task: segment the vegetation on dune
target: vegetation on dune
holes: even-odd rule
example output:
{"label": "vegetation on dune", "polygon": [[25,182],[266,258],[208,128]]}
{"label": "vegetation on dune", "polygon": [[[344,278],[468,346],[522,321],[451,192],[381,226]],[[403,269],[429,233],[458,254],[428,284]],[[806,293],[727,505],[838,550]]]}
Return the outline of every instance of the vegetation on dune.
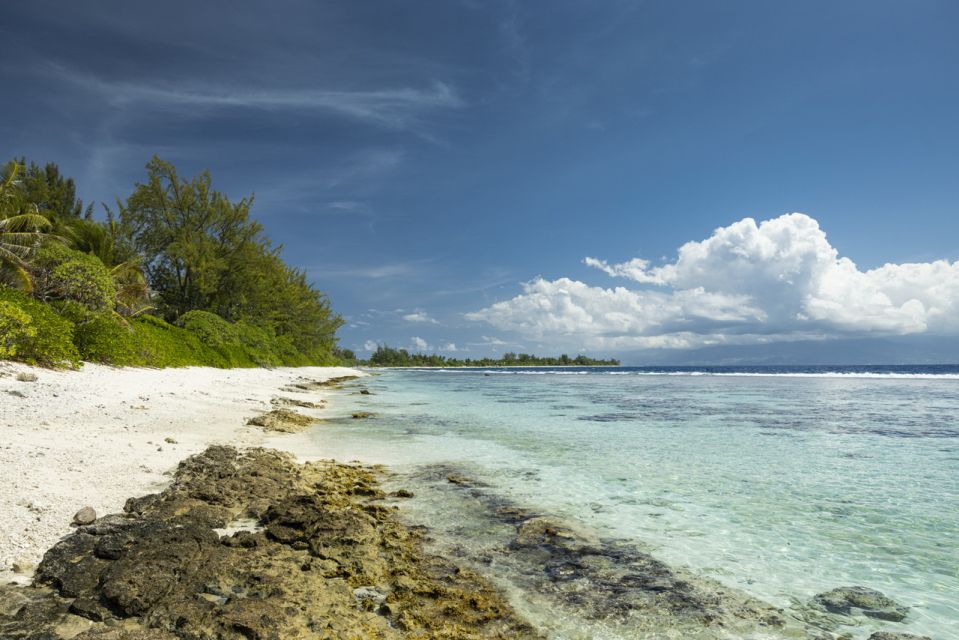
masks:
{"label": "vegetation on dune", "polygon": [[118,365],[238,367],[325,364],[338,362],[335,331],[343,324],[327,297],[308,282],[304,273],[283,263],[280,247],[274,246],[250,213],[253,197],[234,202],[213,188],[211,176],[205,172],[187,181],[179,177],[174,166],[155,157],[147,166],[147,178],[101,222],[93,219],[92,208],[76,198],[76,184],[51,163],[42,167],[24,160],[9,162],[0,175],[0,357],[51,366],[75,366],[81,359]]}
{"label": "vegetation on dune", "polygon": [[501,358],[461,359],[448,357],[437,354],[411,353],[404,349],[398,349],[380,345],[365,364],[381,367],[493,367],[516,366],[617,366],[621,363],[615,359],[597,359],[581,355],[573,357],[563,354],[558,357],[541,357],[529,354],[505,353]]}

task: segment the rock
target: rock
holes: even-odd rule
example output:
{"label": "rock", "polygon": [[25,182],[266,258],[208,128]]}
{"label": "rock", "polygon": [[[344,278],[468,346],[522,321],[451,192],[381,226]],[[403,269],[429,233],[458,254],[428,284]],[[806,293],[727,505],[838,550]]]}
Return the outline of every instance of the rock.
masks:
{"label": "rock", "polygon": [[837,588],[830,591],[818,594],[812,598],[812,604],[822,608],[829,612],[848,616],[860,613],[865,616],[873,618],[891,621],[902,621],[907,616],[909,608],[901,605],[877,590],[859,586]]}
{"label": "rock", "polygon": [[372,395],[370,391],[367,389],[361,389],[359,393],[362,395]]}
{"label": "rock", "polygon": [[20,391],[15,389],[10,389],[12,390],[7,390],[6,393],[12,396],[18,397],[20,398],[24,398],[28,397],[24,393]]}
{"label": "rock", "polygon": [[874,633],[869,636],[868,640],[931,640],[931,638],[927,636],[920,636],[908,633],[900,632],[879,631]]}
{"label": "rock", "polygon": [[386,601],[387,596],[379,591],[374,586],[362,586],[353,590],[352,594],[357,599],[361,601],[371,601],[378,605]]}
{"label": "rock", "polygon": [[14,573],[21,574],[29,574],[33,572],[36,565],[31,561],[23,559],[18,559],[11,564],[11,569]]}
{"label": "rock", "polygon": [[19,590],[4,587],[0,587],[0,616],[14,617],[27,605],[30,603],[30,599]]}
{"label": "rock", "polygon": [[400,489],[390,493],[390,497],[405,498],[414,498],[414,493],[406,489]]}
{"label": "rock", "polygon": [[556,544],[569,547],[586,545],[589,541],[582,537],[558,520],[547,517],[537,516],[522,522],[518,528],[514,541],[514,545],[527,546],[545,544]]}
{"label": "rock", "polygon": [[451,473],[447,475],[446,479],[449,483],[461,486],[469,485],[472,481],[470,479],[460,474],[456,473]]}
{"label": "rock", "polygon": [[[386,497],[370,468],[322,462],[297,465],[288,454],[262,449],[243,451],[217,445],[181,462],[170,486],[157,495],[127,501],[127,515],[108,515],[62,539],[44,555],[33,587],[17,587],[31,602],[21,606],[22,598],[9,599],[9,609],[18,611],[14,619],[0,617],[0,639],[58,640],[69,636],[84,640],[172,640],[188,638],[278,640],[284,638],[434,638],[438,640],[541,639],[486,580],[447,559],[423,550],[424,533],[403,524],[392,509],[379,502]],[[214,529],[254,516],[264,528],[221,538]]]}
{"label": "rock", "polygon": [[177,442],[174,438],[170,437],[166,437],[163,441],[169,444],[177,444]]}
{"label": "rock", "polygon": [[86,598],[77,598],[70,606],[69,611],[73,614],[96,622],[100,622],[110,617],[110,612],[104,607],[94,600]]}
{"label": "rock", "polygon": [[325,401],[321,400],[318,402],[314,402],[308,401],[285,397],[275,397],[271,399],[271,404],[275,406],[283,406],[283,405],[314,409],[320,408],[324,408]]}
{"label": "rock", "polygon": [[267,430],[287,433],[291,433],[300,431],[319,421],[311,417],[290,410],[279,408],[258,416],[249,420],[247,424],[261,427]]}
{"label": "rock", "polygon": [[374,416],[374,414],[370,412],[362,411],[352,413],[352,419],[364,419],[369,418]]}
{"label": "rock", "polygon": [[35,382],[39,379],[36,374],[27,372],[21,372],[16,375],[16,380],[22,382]]}
{"label": "rock", "polygon": [[80,526],[92,524],[96,519],[97,515],[94,509],[89,506],[83,506],[73,517],[73,523]]}

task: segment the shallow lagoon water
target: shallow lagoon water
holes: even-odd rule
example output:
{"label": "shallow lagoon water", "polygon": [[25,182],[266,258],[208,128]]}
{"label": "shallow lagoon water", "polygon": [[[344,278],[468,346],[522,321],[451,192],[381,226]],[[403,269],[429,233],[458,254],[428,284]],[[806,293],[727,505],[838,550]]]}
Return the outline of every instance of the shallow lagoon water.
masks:
{"label": "shallow lagoon water", "polygon": [[[683,565],[790,611],[815,594],[838,586],[863,585],[879,590],[912,608],[904,624],[861,619],[847,630],[857,639],[881,628],[951,638],[959,627],[959,383],[953,375],[858,372],[847,376],[821,372],[769,375],[741,372],[731,375],[652,374],[628,371],[529,371],[527,375],[498,371],[402,370],[381,372],[363,382],[375,395],[355,397],[357,404],[377,415],[374,419],[335,423],[314,433],[323,456],[389,464],[400,473],[400,482],[416,484],[430,465],[444,465],[473,478],[512,503],[587,525],[599,535],[635,543],[671,565]],[[409,508],[433,527],[437,538],[464,536],[465,504],[422,484]],[[618,637],[584,622],[578,637]],[[554,637],[574,637],[571,631],[559,629]]]}

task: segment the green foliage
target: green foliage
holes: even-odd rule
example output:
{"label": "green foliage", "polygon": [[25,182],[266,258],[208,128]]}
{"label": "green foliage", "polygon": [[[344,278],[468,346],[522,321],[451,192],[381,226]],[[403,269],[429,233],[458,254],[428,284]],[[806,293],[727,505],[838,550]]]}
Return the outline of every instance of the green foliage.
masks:
{"label": "green foliage", "polygon": [[117,305],[117,288],[109,269],[96,257],[70,248],[58,242],[47,242],[41,247],[30,266],[35,296],[43,300],[73,300],[95,310],[111,310]]}
{"label": "green foliage", "polygon": [[137,341],[132,327],[127,323],[121,322],[112,312],[94,311],[77,301],[64,301],[55,304],[59,313],[74,324],[74,343],[82,360],[122,366],[146,365],[137,347]]}
{"label": "green foliage", "polygon": [[[337,363],[335,332],[344,322],[332,309],[328,298],[309,283],[305,273],[285,264],[259,224],[248,216],[253,197],[234,202],[213,188],[208,172],[187,180],[179,179],[175,167],[155,157],[147,166],[148,176],[104,223],[92,220],[92,208],[78,199],[74,181],[61,175],[57,166],[13,161],[0,171],[0,286],[6,282],[33,295],[19,297],[3,308],[0,357],[15,357],[44,364],[72,364],[79,358],[118,365],[173,366],[288,366]],[[143,314],[153,309],[179,326]]]}
{"label": "green foliage", "polygon": [[68,366],[76,366],[80,360],[80,355],[72,341],[74,328],[72,323],[59,315],[49,306],[33,299],[24,292],[0,285],[0,301],[7,302],[29,317],[29,324],[36,333],[18,340],[16,358],[29,363],[55,367]]}
{"label": "green foliage", "polygon": [[37,206],[24,199],[22,184],[19,178],[21,167],[17,162],[9,162],[3,170],[3,175],[0,179],[0,284],[14,285],[27,291],[32,290],[32,282],[28,269],[28,261],[51,226],[48,220],[40,214]]}
{"label": "green foliage", "polygon": [[333,353],[333,355],[339,365],[344,366],[349,366],[357,364],[358,360],[354,351],[344,348],[336,348]]}
{"label": "green foliage", "polygon": [[231,367],[260,366],[298,366],[316,363],[306,355],[298,351],[292,341],[286,336],[277,336],[267,329],[244,321],[230,323],[215,314],[204,311],[191,311],[180,317],[176,324],[195,335],[203,344],[217,351]]}
{"label": "green foliage", "polygon": [[32,325],[32,320],[30,316],[11,302],[0,300],[0,358],[11,358],[17,355],[18,351],[25,342],[36,336],[36,330]]}
{"label": "green foliage", "polygon": [[197,309],[214,313],[230,322],[251,321],[276,338],[282,338],[311,362],[318,363],[332,360],[336,331],[344,322],[332,309],[328,299],[309,284],[304,273],[286,265],[263,231],[261,225],[248,217],[253,198],[246,198],[234,203],[213,188],[211,176],[205,172],[189,180],[181,179],[172,165],[155,157],[147,166],[148,181],[138,185],[119,211],[120,226],[128,236],[130,245],[141,255],[150,287],[157,292],[160,312],[170,320]]}
{"label": "green foliage", "polygon": [[596,359],[582,355],[571,358],[565,354],[558,357],[540,357],[528,354],[507,353],[500,359],[487,358],[477,359],[464,359],[450,358],[437,354],[410,353],[405,349],[396,349],[380,344],[369,360],[369,365],[384,367],[492,367],[515,366],[617,366],[621,363],[615,359]]}
{"label": "green foliage", "polygon": [[20,186],[24,200],[33,204],[48,217],[64,219],[85,217],[89,219],[92,215],[92,204],[85,207],[82,201],[76,198],[76,185],[73,179],[64,177],[56,164],[48,163],[42,167],[34,162],[27,162],[26,157],[15,161],[21,167],[20,176]]}
{"label": "green foliage", "polygon": [[216,350],[203,344],[195,335],[184,329],[172,325],[157,317],[145,315],[134,319],[130,323],[133,327],[142,364],[146,366],[157,367],[206,366],[226,368],[231,364]]}
{"label": "green foliage", "polygon": [[181,315],[176,321],[176,325],[193,333],[205,344],[212,347],[221,347],[239,342],[238,332],[233,325],[215,314],[206,311],[194,310]]}

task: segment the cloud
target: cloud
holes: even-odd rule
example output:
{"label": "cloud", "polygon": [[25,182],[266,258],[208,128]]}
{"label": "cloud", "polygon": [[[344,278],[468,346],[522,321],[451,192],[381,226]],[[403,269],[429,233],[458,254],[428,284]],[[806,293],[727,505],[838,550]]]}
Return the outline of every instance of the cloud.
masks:
{"label": "cloud", "polygon": [[414,351],[426,351],[431,350],[431,348],[427,341],[419,337],[415,336],[411,338],[411,345],[410,349]]}
{"label": "cloud", "polygon": [[109,80],[54,64],[50,66],[50,72],[58,78],[98,94],[113,106],[144,105],[162,108],[212,109],[221,108],[241,108],[268,111],[325,111],[395,129],[406,129],[419,123],[419,114],[430,110],[458,108],[465,106],[464,102],[449,84],[436,80],[424,87],[399,87],[357,90],[324,88],[282,87],[235,87],[204,84],[145,84],[137,82]]}
{"label": "cloud", "polygon": [[439,351],[452,352],[456,352],[461,350],[457,346],[454,342],[449,342],[439,347]]}
{"label": "cloud", "polygon": [[429,316],[425,311],[417,310],[415,312],[403,315],[402,318],[408,322],[438,324],[436,320]]}
{"label": "cloud", "polygon": [[571,346],[584,345],[590,349],[685,348],[716,344],[743,344],[874,335],[901,335],[918,333],[959,334],[959,262],[940,261],[911,264],[889,264],[865,272],[831,246],[817,221],[805,214],[793,213],[759,223],[749,217],[717,230],[706,240],[689,242],[680,247],[676,260],[656,267],[640,257],[616,265],[588,256],[583,262],[617,278],[624,278],[645,287],[597,287],[567,278],[548,280],[538,278],[524,285],[522,294],[470,314],[467,318],[553,344]]}
{"label": "cloud", "polygon": [[367,340],[364,342],[363,349],[366,351],[371,352],[375,352],[379,345],[375,342],[371,340]]}

